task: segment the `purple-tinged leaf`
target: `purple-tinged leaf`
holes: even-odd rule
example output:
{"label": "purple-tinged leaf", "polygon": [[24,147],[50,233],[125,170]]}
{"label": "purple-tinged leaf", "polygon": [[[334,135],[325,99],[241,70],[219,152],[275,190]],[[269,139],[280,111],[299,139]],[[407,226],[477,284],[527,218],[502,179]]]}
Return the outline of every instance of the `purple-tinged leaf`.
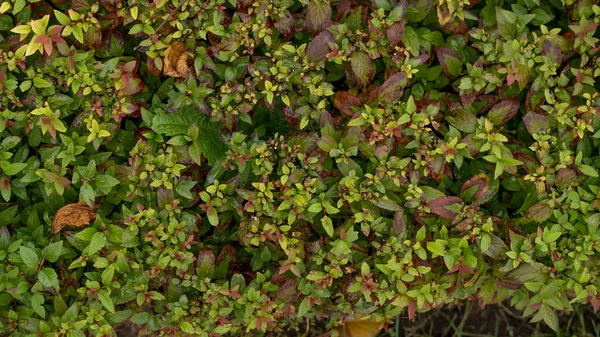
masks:
{"label": "purple-tinged leaf", "polygon": [[524,116],[523,121],[527,130],[528,130],[530,134],[536,134],[546,130],[550,128],[549,122],[546,116],[532,112],[529,112]]}
{"label": "purple-tinged leaf", "polygon": [[331,51],[330,43],[333,43],[335,41],[332,33],[326,30],[317,35],[308,45],[306,49],[306,55],[309,62],[317,63],[325,60],[327,54]]}
{"label": "purple-tinged leaf", "polygon": [[327,28],[331,25],[331,20],[332,10],[329,1],[311,0],[308,6],[306,14],[306,25],[308,29],[311,34],[315,35],[321,32]]}
{"label": "purple-tinged leaf", "polygon": [[408,84],[408,79],[406,75],[402,72],[398,72],[390,76],[378,89],[375,93],[374,97],[369,96],[372,100],[377,99],[387,102],[392,102],[400,98],[402,94],[404,89]]}
{"label": "purple-tinged leaf", "polygon": [[386,31],[386,35],[390,42],[392,46],[396,46],[400,44],[402,41],[403,36],[404,38],[404,24],[401,22],[396,22],[390,26]]}
{"label": "purple-tinged leaf", "polygon": [[519,102],[514,99],[506,99],[499,102],[492,107],[488,113],[487,117],[492,123],[496,125],[500,125],[504,124],[509,120],[515,116],[518,111],[519,107]]}
{"label": "purple-tinged leaf", "polygon": [[429,203],[429,207],[432,213],[448,219],[454,219],[457,214],[447,207],[452,207],[458,204],[463,204],[463,200],[458,197],[452,196],[447,196],[440,198],[434,200]]}
{"label": "purple-tinged leaf", "polygon": [[399,207],[401,208],[397,211],[395,216],[393,220],[393,223],[390,234],[395,235],[396,235],[400,234],[406,230],[406,218],[403,207]]}
{"label": "purple-tinged leaf", "polygon": [[542,51],[542,55],[549,57],[554,63],[561,64],[563,60],[563,54],[560,48],[560,45],[557,43],[558,41],[550,39],[546,39],[543,44]]}

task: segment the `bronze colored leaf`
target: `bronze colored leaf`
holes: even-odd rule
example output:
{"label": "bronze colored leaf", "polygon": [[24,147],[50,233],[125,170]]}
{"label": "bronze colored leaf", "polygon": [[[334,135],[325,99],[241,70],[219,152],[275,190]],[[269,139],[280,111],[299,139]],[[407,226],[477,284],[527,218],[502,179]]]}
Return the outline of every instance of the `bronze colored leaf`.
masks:
{"label": "bronze colored leaf", "polygon": [[187,64],[187,57],[192,54],[185,46],[182,42],[175,42],[169,46],[165,52],[164,57],[163,74],[174,77],[187,77],[189,73],[189,68]]}
{"label": "bronze colored leaf", "polygon": [[443,26],[449,23],[452,18],[453,13],[447,6],[443,6],[438,4],[437,9],[437,15],[440,26]]}
{"label": "bronze colored leaf", "polygon": [[80,202],[81,203],[74,203],[66,205],[61,208],[55,213],[52,225],[52,234],[55,234],[59,232],[65,227],[80,227],[86,225],[95,220],[96,216],[93,209],[84,203]]}

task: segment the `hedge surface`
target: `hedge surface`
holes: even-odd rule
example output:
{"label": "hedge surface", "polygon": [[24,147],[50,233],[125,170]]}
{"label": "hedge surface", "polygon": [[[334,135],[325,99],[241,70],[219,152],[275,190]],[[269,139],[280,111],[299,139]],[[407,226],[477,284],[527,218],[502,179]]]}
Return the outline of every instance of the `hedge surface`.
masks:
{"label": "hedge surface", "polygon": [[231,336],[292,329],[304,321],[327,320],[330,327],[362,315],[380,321],[407,312],[408,316],[466,299],[475,299],[482,306],[509,298],[513,306],[557,329],[557,312],[572,310],[573,303],[588,303],[600,310],[600,186],[600,96],[599,7],[596,0],[371,0],[100,0],[4,0],[0,5],[0,330],[2,336],[114,336],[113,325],[126,321],[145,326],[156,335]]}

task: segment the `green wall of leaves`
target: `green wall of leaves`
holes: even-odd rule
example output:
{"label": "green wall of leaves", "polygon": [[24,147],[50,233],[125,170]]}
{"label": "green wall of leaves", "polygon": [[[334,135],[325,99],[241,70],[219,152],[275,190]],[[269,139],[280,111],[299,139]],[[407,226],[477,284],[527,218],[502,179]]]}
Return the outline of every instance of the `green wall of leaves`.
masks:
{"label": "green wall of leaves", "polygon": [[[406,312],[412,318],[419,312],[470,298],[483,305],[508,299],[533,319],[557,329],[557,312],[572,310],[572,303],[587,303],[600,310],[600,182],[599,7],[596,0],[153,0],[3,0],[0,5],[0,336],[114,336],[113,326],[128,320],[158,335],[236,335],[297,328],[301,322],[326,319],[332,327],[361,314],[385,321]],[[77,212],[56,215],[63,206],[76,203],[96,216],[82,219]]]}

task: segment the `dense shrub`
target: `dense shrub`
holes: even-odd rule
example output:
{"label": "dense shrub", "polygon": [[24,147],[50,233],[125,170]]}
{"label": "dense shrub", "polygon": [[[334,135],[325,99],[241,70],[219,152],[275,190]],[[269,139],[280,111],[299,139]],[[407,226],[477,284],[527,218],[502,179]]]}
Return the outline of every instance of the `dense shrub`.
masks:
{"label": "dense shrub", "polygon": [[291,329],[306,321],[326,320],[331,327],[360,315],[383,321],[407,311],[410,318],[422,311],[473,298],[482,306],[510,298],[511,304],[556,329],[558,311],[570,311],[573,303],[588,303],[599,310],[600,204],[600,153],[599,37],[600,8],[595,0],[518,0],[514,1],[442,0],[173,0],[3,0],[0,11],[0,334],[16,336],[112,336],[114,324],[129,320],[161,335],[195,334],[205,336]]}

